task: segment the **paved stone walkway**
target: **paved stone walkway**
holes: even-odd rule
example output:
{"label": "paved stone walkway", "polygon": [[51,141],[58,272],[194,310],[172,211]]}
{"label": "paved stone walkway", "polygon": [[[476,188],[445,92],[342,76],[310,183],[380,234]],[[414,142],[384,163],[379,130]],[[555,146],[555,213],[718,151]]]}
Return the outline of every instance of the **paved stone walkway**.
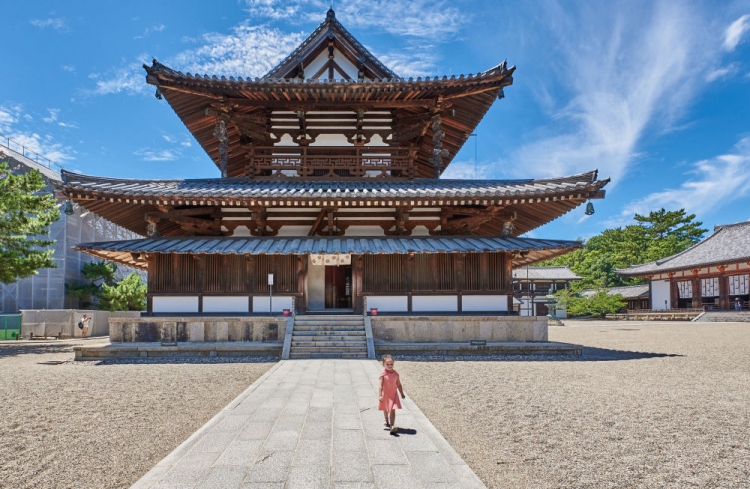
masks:
{"label": "paved stone walkway", "polygon": [[285,360],[276,365],[136,483],[134,488],[280,488],[392,489],[431,488],[485,488],[483,484],[410,399],[407,385],[403,409],[397,412],[397,424],[401,430],[398,436],[391,436],[384,426],[382,413],[377,410],[377,381],[382,367],[374,360]]}

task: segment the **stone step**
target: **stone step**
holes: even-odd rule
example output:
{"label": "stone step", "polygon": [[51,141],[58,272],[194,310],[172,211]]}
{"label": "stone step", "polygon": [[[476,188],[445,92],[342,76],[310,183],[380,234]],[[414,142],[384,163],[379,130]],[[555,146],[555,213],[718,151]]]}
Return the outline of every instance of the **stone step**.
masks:
{"label": "stone step", "polygon": [[363,336],[366,334],[364,330],[356,330],[326,331],[304,330],[293,330],[293,335],[298,336]]}
{"label": "stone step", "polygon": [[326,342],[332,341],[339,342],[365,342],[367,338],[363,335],[357,336],[351,335],[327,336],[305,335],[296,335],[292,334],[292,342],[299,341],[303,341]]}
{"label": "stone step", "polygon": [[299,315],[295,316],[295,320],[353,320],[362,320],[364,316],[360,315],[326,315],[322,314],[320,315]]}
{"label": "stone step", "polygon": [[364,331],[364,326],[359,327],[349,326],[302,326],[294,325],[293,331],[319,331],[323,332],[328,331],[346,331],[353,332]]}
{"label": "stone step", "polygon": [[296,341],[292,340],[291,346],[296,350],[300,348],[338,348],[342,349],[361,348],[366,348],[366,341],[353,342],[353,341],[348,342],[328,341]]}
{"label": "stone step", "polygon": [[367,358],[367,354],[357,353],[305,353],[291,352],[289,357],[293,359],[314,358],[344,358],[359,359],[363,359]]}
{"label": "stone step", "polygon": [[360,326],[364,325],[364,322],[360,320],[361,321],[299,321],[295,320],[295,325],[314,326],[342,326],[347,325],[356,326]]}
{"label": "stone step", "polygon": [[334,347],[316,346],[300,346],[302,347],[297,347],[290,353],[300,353],[323,352],[334,353],[338,352],[357,353],[362,353],[366,355],[367,351],[366,346],[358,347],[344,347],[338,346]]}

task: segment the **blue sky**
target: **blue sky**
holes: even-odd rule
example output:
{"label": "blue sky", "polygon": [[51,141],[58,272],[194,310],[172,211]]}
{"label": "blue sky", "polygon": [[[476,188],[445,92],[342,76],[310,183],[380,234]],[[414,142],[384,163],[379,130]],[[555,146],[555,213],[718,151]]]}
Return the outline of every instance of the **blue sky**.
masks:
{"label": "blue sky", "polygon": [[[570,2],[540,1],[343,0],[332,2],[338,19],[383,62],[401,76],[469,74],[483,71],[506,59],[518,69],[504,99],[494,105],[445,175],[456,178],[541,178],[567,175],[599,168],[600,177],[612,177],[605,201],[595,201],[596,214],[586,218],[582,207],[532,233],[536,237],[570,239],[595,235],[605,228],[628,224],[635,212],[685,208],[708,226],[750,219],[750,0],[717,2],[645,1]],[[219,172],[166,103],[155,98],[141,65],[155,59],[184,72],[260,77],[285,56],[322,21],[331,2],[256,0],[209,2],[161,1],[157,2],[43,1],[6,3],[3,8],[3,80],[0,86],[0,134],[44,155],[69,170],[102,176],[144,178],[187,178],[218,177]]]}

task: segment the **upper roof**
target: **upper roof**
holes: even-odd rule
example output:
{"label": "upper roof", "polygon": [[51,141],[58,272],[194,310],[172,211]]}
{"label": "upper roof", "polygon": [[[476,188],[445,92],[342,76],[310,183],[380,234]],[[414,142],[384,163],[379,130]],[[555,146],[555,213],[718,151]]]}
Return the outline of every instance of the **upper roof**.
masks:
{"label": "upper roof", "polygon": [[553,266],[551,267],[526,267],[513,270],[513,278],[519,280],[581,280],[581,277],[577,275],[567,266]]}
{"label": "upper roof", "polygon": [[[505,62],[475,75],[408,79],[399,77],[381,63],[338,22],[331,10],[322,24],[291,54],[264,77],[255,79],[186,74],[168,67],[154,60],[151,66],[144,65],[148,83],[157,86],[157,98],[163,96],[217,166],[221,163],[218,137],[214,134],[217,121],[225,120],[228,143],[227,176],[232,177],[244,176],[248,145],[269,146],[278,141],[279,134],[293,134],[271,120],[281,113],[332,112],[364,115],[353,119],[351,130],[371,132],[402,146],[412,145],[417,150],[415,160],[417,177],[434,177],[435,169],[432,163],[435,133],[431,124],[434,115],[441,115],[442,147],[449,155],[443,159],[441,172],[445,170],[495,100],[503,97],[503,88],[512,84],[515,67],[508,67]],[[391,122],[386,128],[382,120],[384,111]],[[324,70],[329,77],[319,77]]]}
{"label": "upper roof", "polygon": [[[648,298],[649,296],[649,284],[642,284],[640,285],[612,287],[606,289],[608,295],[622,295],[625,299]],[[595,294],[597,290],[587,289],[580,292],[585,296],[590,296]]]}
{"label": "upper roof", "polygon": [[750,221],[715,226],[712,234],[701,242],[680,253],[655,261],[639,265],[633,265],[628,268],[615,270],[618,274],[626,276],[645,276],[677,271],[744,262],[750,262]]}
{"label": "upper roof", "polygon": [[327,13],[326,18],[293,52],[265,75],[263,79],[282,78],[296,78],[300,74],[297,70],[301,67],[306,78],[312,78],[309,73],[304,73],[304,68],[308,67],[312,57],[317,55],[323,46],[330,43],[336,46],[348,60],[360,63],[365,70],[364,77],[371,79],[396,79],[400,78],[383,64],[362,45],[335,17],[335,11],[331,7]]}
{"label": "upper roof", "polygon": [[[603,198],[603,188],[610,180],[597,180],[597,171],[560,178],[532,180],[453,180],[431,179],[396,180],[375,179],[365,180],[312,180],[290,179],[257,180],[244,178],[180,180],[117,179],[84,175],[63,171],[63,189],[72,200],[106,218],[140,234],[146,234],[145,213],[158,211],[158,205],[180,206],[299,207],[358,207],[379,208],[401,206],[503,206],[508,213],[516,212],[514,223],[516,234],[521,234],[565,214],[590,198]],[[502,222],[499,215],[497,220],[486,223],[487,234],[501,234]],[[170,231],[159,229],[164,236]]]}
{"label": "upper roof", "polygon": [[510,238],[459,236],[437,236],[431,237],[218,237],[147,238],[143,239],[78,244],[76,249],[102,258],[135,267],[147,268],[147,263],[143,255],[150,253],[265,255],[344,254],[416,254],[504,252],[517,253],[513,258],[513,264],[524,264],[546,260],[580,247],[580,242],[574,241]]}

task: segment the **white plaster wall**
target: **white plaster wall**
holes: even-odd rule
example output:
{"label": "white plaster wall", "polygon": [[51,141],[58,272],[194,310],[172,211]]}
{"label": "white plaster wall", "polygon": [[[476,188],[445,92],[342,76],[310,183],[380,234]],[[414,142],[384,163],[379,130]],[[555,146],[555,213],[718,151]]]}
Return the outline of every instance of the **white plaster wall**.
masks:
{"label": "white plaster wall", "polygon": [[412,231],[412,236],[429,236],[430,234],[428,228],[424,226],[416,226]]}
{"label": "white plaster wall", "polygon": [[385,234],[383,229],[379,226],[350,226],[345,232],[345,236],[384,236]]}
{"label": "white plaster wall", "polygon": [[408,311],[408,296],[367,296],[367,308],[377,308],[379,312],[404,312]]}
{"label": "white plaster wall", "polygon": [[[358,69],[351,64],[348,60],[338,49],[334,48],[333,54],[333,58],[337,65],[351,78],[355,80],[358,78]],[[328,50],[323,50],[320,55],[307,65],[304,69],[304,74],[306,79],[310,79],[319,72],[322,67],[328,62]],[[334,70],[334,79],[343,79],[344,77],[336,70]],[[318,78],[328,79],[328,71],[326,71]]]}
{"label": "white plaster wall", "polygon": [[[273,312],[282,312],[283,309],[292,309],[292,297],[288,296],[273,296]],[[258,313],[269,312],[269,296],[262,297],[255,296],[253,299],[253,312]]]}
{"label": "white plaster wall", "polygon": [[308,234],[314,222],[312,219],[310,222],[310,226],[282,226],[278,232],[278,236],[286,236],[307,237]]}
{"label": "white plaster wall", "polygon": [[307,290],[308,310],[321,310],[325,308],[325,265],[312,265],[310,258],[308,254],[308,261]]}
{"label": "white plaster wall", "polygon": [[203,296],[203,312],[210,313],[219,313],[228,312],[247,313],[249,309],[249,302],[247,296]]}
{"label": "white plaster wall", "polygon": [[199,296],[155,296],[152,300],[153,312],[158,313],[170,313],[174,312],[193,313],[197,313],[199,309]]}
{"label": "white plaster wall", "polygon": [[504,312],[508,310],[508,301],[507,295],[462,295],[462,311],[499,311]]}
{"label": "white plaster wall", "polygon": [[[652,308],[658,310],[671,309],[670,286],[670,282],[667,280],[651,280]],[[666,308],[665,305],[665,300],[666,302]]]}
{"label": "white plaster wall", "polygon": [[440,296],[412,296],[412,312],[427,311],[458,311],[458,299],[456,295],[442,295]]}
{"label": "white plaster wall", "polygon": [[317,137],[315,141],[310,144],[310,146],[353,146],[353,144],[348,141],[345,135],[341,134],[322,134]]}

